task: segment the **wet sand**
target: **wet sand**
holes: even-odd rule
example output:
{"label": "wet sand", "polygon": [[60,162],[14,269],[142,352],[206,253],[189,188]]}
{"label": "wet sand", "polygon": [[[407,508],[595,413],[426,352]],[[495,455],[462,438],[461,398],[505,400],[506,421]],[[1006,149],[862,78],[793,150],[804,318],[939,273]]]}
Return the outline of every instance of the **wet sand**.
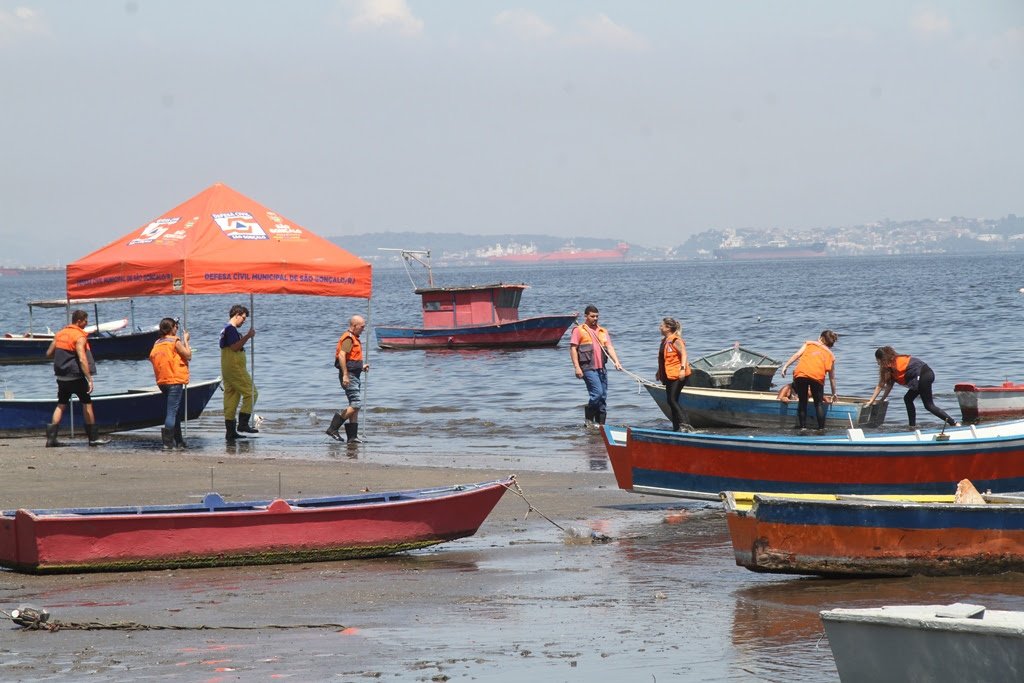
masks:
{"label": "wet sand", "polygon": [[[829,581],[756,575],[734,566],[723,515],[716,505],[640,496],[617,490],[610,472],[516,472],[529,502],[561,526],[595,529],[613,538],[607,544],[578,544],[508,492],[475,537],[383,559],[276,566],[44,576],[0,572],[0,610],[27,604],[46,607],[58,621],[170,626],[176,630],[70,630],[47,634],[0,626],[0,678],[7,680],[267,680],[456,680],[519,681],[531,677],[546,681],[695,680],[838,680],[817,612],[823,608],[884,603],[976,600],[992,608],[1021,609],[1024,590],[1019,576],[933,580]],[[266,498],[281,494],[286,497],[391,490],[502,478],[508,471],[384,465],[356,459],[309,461],[264,446],[239,454],[210,437],[201,451],[166,454],[144,441],[120,440],[116,447],[45,449],[35,440],[0,440],[0,508],[173,503],[198,499],[212,487],[229,499]]]}

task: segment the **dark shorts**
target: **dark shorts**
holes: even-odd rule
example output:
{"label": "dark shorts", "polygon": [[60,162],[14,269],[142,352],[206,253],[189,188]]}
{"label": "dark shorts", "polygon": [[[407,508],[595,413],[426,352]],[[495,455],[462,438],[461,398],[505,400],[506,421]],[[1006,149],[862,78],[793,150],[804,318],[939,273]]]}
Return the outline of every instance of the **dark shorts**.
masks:
{"label": "dark shorts", "polygon": [[[358,409],[362,406],[360,393],[361,385],[361,375],[350,371],[349,374],[349,383],[348,387],[343,387],[350,407]],[[339,371],[339,383],[343,382],[344,376]]]}
{"label": "dark shorts", "polygon": [[58,394],[57,398],[58,404],[68,404],[72,395],[76,395],[82,404],[92,404],[92,397],[89,393],[88,381],[84,377],[76,380],[64,381],[58,381]]}

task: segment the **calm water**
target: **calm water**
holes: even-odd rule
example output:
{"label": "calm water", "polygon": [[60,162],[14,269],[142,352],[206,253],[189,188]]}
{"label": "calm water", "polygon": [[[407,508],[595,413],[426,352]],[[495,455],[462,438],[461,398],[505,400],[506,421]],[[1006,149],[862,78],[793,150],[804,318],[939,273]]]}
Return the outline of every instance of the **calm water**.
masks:
{"label": "calm water", "polygon": [[[653,379],[660,317],[671,315],[682,321],[689,352],[696,357],[738,343],[782,360],[826,327],[839,331],[837,378],[841,394],[868,395],[877,381],[873,350],[884,343],[922,358],[935,369],[937,402],[956,417],[955,382],[998,383],[1005,379],[1024,380],[1019,320],[1024,312],[1024,263],[1020,256],[821,259],[815,262],[654,264],[523,269],[437,269],[438,285],[528,282],[521,310],[523,316],[581,311],[587,303],[597,303],[626,369]],[[364,431],[371,441],[352,453],[321,433],[342,396],[332,364],[333,348],[351,313],[367,314],[366,301],[261,295],[255,300],[257,410],[266,420],[260,439],[246,445],[246,453],[258,458],[261,448],[285,446],[296,458],[348,458],[383,463],[553,471],[608,470],[601,438],[582,429],[583,383],[575,379],[565,343],[555,349],[499,352],[383,352],[371,345]],[[708,520],[672,528],[661,523],[661,512],[643,509],[616,515],[621,542],[585,551],[586,572],[606,569],[574,612],[556,600],[569,587],[533,587],[538,595],[550,589],[552,603],[523,604],[518,613],[542,633],[563,628],[594,645],[621,637],[659,680],[837,680],[817,611],[829,607],[924,602],[976,601],[991,608],[1024,609],[1024,584],[1017,575],[972,579],[913,579],[886,581],[828,581],[755,575],[734,566],[723,519],[713,512]],[[232,302],[250,303],[248,297],[189,297],[186,314],[194,345],[193,378],[204,379],[220,374],[217,338]],[[406,273],[400,269],[375,272],[369,324],[417,324],[420,309]],[[24,330],[29,299],[62,297],[62,277],[40,274],[0,278],[0,332]],[[614,422],[655,426],[668,424],[653,402],[627,375],[612,372],[608,419]],[[49,396],[55,389],[49,366],[0,367],[0,386],[20,396]],[[101,362],[97,392],[152,384],[151,366],[144,362]],[[223,451],[219,394],[190,437],[193,446]],[[181,297],[136,301],[136,324],[153,324],[162,316],[183,314]],[[535,560],[484,548],[477,567],[484,571],[528,570]],[[608,670],[586,668],[568,680],[621,680],[635,669],[619,656]],[[133,448],[159,437],[145,432],[115,438],[112,448]],[[897,389],[887,422],[893,429],[907,420]],[[525,661],[522,666],[488,678],[515,680],[531,670]],[[121,318],[127,311],[113,304],[99,312],[102,320]],[[650,603],[648,586],[667,592],[667,603]],[[409,630],[394,637],[415,640],[425,633]],[[936,420],[919,408],[922,424]],[[60,327],[62,318],[52,314],[50,327]],[[627,598],[633,590],[644,597],[638,603]]]}
{"label": "calm water", "polygon": [[[1024,270],[1021,256],[842,259],[764,263],[683,263],[519,269],[437,269],[438,284],[476,284],[497,281],[529,283],[520,312],[524,316],[581,311],[588,302],[598,305],[626,369],[653,380],[660,318],[668,314],[682,320],[689,352],[697,357],[737,342],[783,361],[827,326],[839,331],[837,378],[840,393],[868,396],[878,378],[872,351],[884,343],[922,358],[935,369],[937,402],[955,416],[959,415],[953,387],[956,382],[998,383],[1006,379],[1024,380],[1019,322],[1024,312]],[[363,432],[373,439],[358,456],[371,461],[499,467],[518,462],[535,469],[569,471],[606,468],[601,443],[581,429],[585,388],[574,376],[565,339],[558,348],[521,351],[381,351],[372,345]],[[260,295],[255,301],[255,379],[261,395],[255,411],[266,419],[265,443],[286,444],[304,458],[337,456],[322,435],[332,410],[344,404],[332,362],[335,343],[351,314],[368,312],[365,300]],[[154,324],[163,316],[185,314],[195,350],[192,378],[205,379],[219,375],[218,336],[232,302],[250,303],[245,295],[148,298],[136,301],[136,325]],[[418,324],[420,303],[404,270],[394,269],[375,272],[369,325]],[[0,278],[0,332],[22,330],[27,323],[27,300],[62,297],[62,276],[49,274]],[[625,374],[611,372],[609,421],[654,426],[668,424],[646,392]],[[48,396],[56,390],[47,366],[0,367],[0,385],[20,396]],[[147,362],[104,362],[99,366],[97,393],[153,384],[152,371]],[[222,417],[218,394],[197,431],[213,433]],[[894,428],[907,421],[898,390],[886,420]],[[127,305],[112,304],[99,311],[103,320],[126,316]],[[57,312],[36,311],[34,319],[58,328],[63,321]],[[919,407],[920,422],[938,421]]]}

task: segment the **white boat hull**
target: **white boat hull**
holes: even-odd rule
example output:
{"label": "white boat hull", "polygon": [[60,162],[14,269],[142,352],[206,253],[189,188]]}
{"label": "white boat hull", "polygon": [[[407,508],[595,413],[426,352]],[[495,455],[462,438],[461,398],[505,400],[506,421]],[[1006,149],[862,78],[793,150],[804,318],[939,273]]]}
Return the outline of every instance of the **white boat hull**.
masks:
{"label": "white boat hull", "polygon": [[859,609],[838,609],[823,611],[821,615],[842,683],[869,681],[873,683],[918,681],[932,683],[965,683],[969,681],[1019,681],[1024,671],[1024,612],[987,610],[983,607],[958,603],[953,605],[914,605]]}

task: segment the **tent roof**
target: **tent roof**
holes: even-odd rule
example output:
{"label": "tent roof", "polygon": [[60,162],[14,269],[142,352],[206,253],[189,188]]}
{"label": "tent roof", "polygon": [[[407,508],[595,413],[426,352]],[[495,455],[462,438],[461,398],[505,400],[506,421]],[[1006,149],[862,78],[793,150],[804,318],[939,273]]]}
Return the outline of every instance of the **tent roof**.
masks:
{"label": "tent roof", "polygon": [[370,264],[219,182],[156,219],[67,266],[67,293],[69,298],[187,294],[218,294],[239,293],[300,294],[370,298],[372,283]]}

